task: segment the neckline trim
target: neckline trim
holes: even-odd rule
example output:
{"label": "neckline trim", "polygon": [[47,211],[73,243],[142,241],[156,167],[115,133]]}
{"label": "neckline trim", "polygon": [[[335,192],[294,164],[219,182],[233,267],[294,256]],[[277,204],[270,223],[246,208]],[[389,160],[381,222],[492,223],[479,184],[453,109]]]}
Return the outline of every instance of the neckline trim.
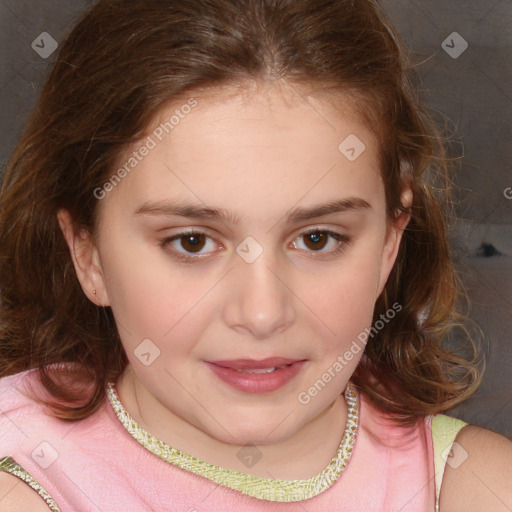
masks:
{"label": "neckline trim", "polygon": [[108,399],[116,415],[123,426],[134,439],[145,448],[161,459],[184,470],[206,478],[213,482],[261,500],[280,502],[295,502],[312,498],[327,490],[336,482],[346,467],[353,452],[359,423],[359,395],[353,384],[349,380],[344,395],[348,409],[347,419],[343,437],[335,455],[326,468],[316,475],[308,479],[302,480],[286,480],[262,478],[227,468],[211,464],[190,455],[163,442],[141,427],[130,415],[120,401],[115,383],[108,383],[106,389]]}

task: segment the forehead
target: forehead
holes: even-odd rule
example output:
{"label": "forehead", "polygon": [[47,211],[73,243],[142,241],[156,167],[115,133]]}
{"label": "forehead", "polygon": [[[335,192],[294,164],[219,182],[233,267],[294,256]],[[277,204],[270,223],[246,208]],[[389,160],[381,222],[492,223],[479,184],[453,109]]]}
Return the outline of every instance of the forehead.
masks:
{"label": "forehead", "polygon": [[[247,201],[255,200],[293,206],[307,196],[316,201],[324,198],[326,191],[335,197],[377,193],[380,186],[377,139],[357,114],[351,98],[335,97],[305,90],[291,85],[267,86],[261,85],[197,91],[172,102],[161,109],[150,124],[144,138],[129,148],[116,163],[119,168],[128,162],[136,164],[102,203],[116,202],[116,198],[134,205],[148,199],[161,200],[175,198],[230,205],[242,212]],[[140,155],[144,146],[150,146],[144,157]]]}
{"label": "forehead", "polygon": [[[282,81],[275,83],[250,82],[237,85],[226,85],[221,87],[200,89],[181,95],[179,99],[174,99],[159,111],[148,128],[148,134],[169,121],[171,115],[184,109],[188,111],[187,104],[193,99],[197,103],[192,112],[197,120],[208,121],[216,121],[216,128],[228,128],[229,123],[248,129],[259,125],[266,130],[250,133],[251,137],[265,137],[269,132],[272,136],[281,135],[281,141],[290,136],[292,131],[297,135],[301,133],[310,135],[318,129],[336,131],[339,127],[337,121],[343,120],[364,131],[372,128],[359,113],[365,111],[360,99],[351,94],[317,89],[312,85],[300,85]],[[215,128],[207,124],[205,131],[198,122],[195,126],[180,121],[181,127],[184,124],[205,136],[207,130]],[[178,142],[179,133],[173,133],[175,142]],[[284,134],[276,134],[275,130],[284,130]],[[305,123],[296,124],[297,119],[303,120]],[[239,133],[244,136],[244,132]]]}

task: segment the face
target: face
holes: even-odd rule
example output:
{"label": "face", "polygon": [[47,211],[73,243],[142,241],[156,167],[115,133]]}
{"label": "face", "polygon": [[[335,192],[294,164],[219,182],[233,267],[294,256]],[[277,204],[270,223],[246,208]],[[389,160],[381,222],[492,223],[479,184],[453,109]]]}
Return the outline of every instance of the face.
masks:
{"label": "face", "polygon": [[[342,111],[321,97],[304,97],[285,87],[251,90],[242,95],[203,94],[163,110],[145,138],[120,159],[118,176],[98,192],[100,219],[96,244],[76,271],[88,296],[96,288],[95,302],[111,307],[134,375],[166,417],[177,417],[217,440],[235,444],[271,444],[287,438],[320,415],[339,399],[364,350],[360,334],[371,325],[373,308],[395,261],[404,219],[388,224],[385,214],[385,194],[379,170],[377,139],[348,107]],[[351,350],[353,358],[342,357]]]}

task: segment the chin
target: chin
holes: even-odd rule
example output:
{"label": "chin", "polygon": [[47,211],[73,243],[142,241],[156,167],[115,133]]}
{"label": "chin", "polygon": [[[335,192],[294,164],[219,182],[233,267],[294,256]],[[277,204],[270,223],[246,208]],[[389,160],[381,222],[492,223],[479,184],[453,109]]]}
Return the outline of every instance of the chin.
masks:
{"label": "chin", "polygon": [[[254,421],[254,415],[241,422],[227,422],[227,432],[216,425],[215,430],[215,437],[219,440],[228,444],[243,446],[250,444],[262,446],[276,444],[284,441],[294,434],[302,425],[300,422],[290,426],[290,415],[287,419],[286,416],[277,418],[273,416],[266,421],[262,421],[260,416],[259,421]],[[288,421],[283,422],[284,418]]]}
{"label": "chin", "polygon": [[260,432],[247,431],[237,433],[232,436],[224,436],[224,439],[219,439],[228,444],[239,446],[245,446],[249,445],[262,446],[277,444],[287,439],[291,433],[278,436],[270,435]]}

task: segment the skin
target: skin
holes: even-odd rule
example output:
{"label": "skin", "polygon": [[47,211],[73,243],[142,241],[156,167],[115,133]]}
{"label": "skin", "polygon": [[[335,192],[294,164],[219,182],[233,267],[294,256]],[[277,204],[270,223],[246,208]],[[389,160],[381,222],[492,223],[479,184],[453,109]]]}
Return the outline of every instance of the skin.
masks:
{"label": "skin", "polygon": [[[404,213],[392,222],[386,219],[384,190],[378,167],[378,141],[347,104],[341,113],[324,97],[300,97],[292,89],[271,87],[242,95],[197,95],[198,105],[100,203],[100,222],[96,240],[74,231],[69,212],[61,210],[58,215],[84,293],[96,304],[112,308],[130,364],[117,384],[122,403],[134,419],[156,437],[205,461],[261,477],[288,479],[308,479],[324,469],[337,449],[346,421],[346,406],[341,394],[358,363],[362,350],[309,404],[298,403],[297,394],[310,388],[371,322],[373,309],[394,264],[403,230],[409,219]],[[469,488],[477,495],[478,484],[468,476],[476,472],[508,506],[512,506],[509,478],[512,450],[510,441],[487,430],[466,426],[456,438],[469,453],[468,461],[456,470],[447,467],[441,495],[441,510],[500,510],[501,502],[470,500]],[[271,393],[250,395],[231,388],[214,376],[204,360],[281,356],[308,360],[300,374],[282,389]],[[217,220],[134,214],[144,202],[173,199],[228,209],[242,217],[239,225]],[[371,208],[288,224],[282,220],[292,208],[312,206],[347,197],[366,199]],[[178,262],[159,242],[193,227],[209,235],[198,259],[191,263]],[[327,253],[337,247],[337,241],[329,237],[321,256],[306,245],[307,237],[300,234],[309,228],[328,229],[351,238],[340,254]],[[353,163],[340,153],[337,146],[350,134],[356,134],[367,148]],[[253,263],[246,263],[235,250],[250,235],[264,251]],[[143,339],[151,339],[161,354],[147,367],[133,353]],[[263,455],[260,462],[249,469],[236,456],[246,443],[256,444]],[[155,127],[176,109],[175,105],[162,111]],[[179,238],[170,247],[187,254]],[[0,482],[13,483],[14,476],[0,474]],[[402,192],[405,204],[413,197],[407,188]],[[118,160],[123,165],[133,148]]]}
{"label": "skin", "polygon": [[489,430],[474,426],[468,425],[461,430],[454,441],[459,445],[457,453],[466,453],[467,457],[460,466],[447,464],[443,478],[440,497],[440,512],[483,512],[487,511],[498,512],[510,512],[512,508],[512,441],[503,436]]}
{"label": "skin", "polygon": [[[378,167],[378,145],[373,134],[352,114],[340,115],[328,101],[312,98],[305,102],[292,88],[271,88],[246,91],[245,95],[221,94],[197,97],[198,106],[138,164],[137,168],[101,201],[100,222],[96,246],[81,237],[73,240],[77,273],[86,294],[97,303],[112,308],[131,365],[118,383],[120,399],[137,422],[162,440],[208,462],[268,478],[299,479],[313,477],[329,463],[341,441],[347,413],[342,393],[357,364],[362,351],[306,406],[298,402],[298,393],[311,387],[371,322],[374,305],[393,266],[407,217],[403,215],[393,224],[386,223],[384,190]],[[308,360],[300,374],[279,391],[251,395],[234,389],[219,380],[203,361],[246,358],[261,359],[277,356]],[[186,200],[231,210],[241,216],[240,224],[157,215],[133,214],[145,201]],[[295,206],[307,207],[349,197],[365,199],[372,207],[289,224],[282,219]],[[208,239],[193,263],[178,262],[158,242],[192,227],[205,231],[213,240]],[[312,228],[329,229],[352,239],[338,256],[332,253],[340,245],[332,238],[309,250],[302,232]],[[338,149],[339,143],[352,133],[366,144],[366,150],[352,163]],[[133,354],[143,339],[150,339],[160,349],[160,356],[147,368]],[[250,235],[264,249],[260,257],[248,264],[235,250]],[[249,469],[236,457],[240,448],[250,442],[260,447],[262,461]],[[171,247],[183,254],[191,250],[177,240]],[[176,108],[175,104],[160,116],[167,119]],[[60,221],[66,233],[66,217],[61,211]],[[303,446],[314,447],[305,456]]]}

